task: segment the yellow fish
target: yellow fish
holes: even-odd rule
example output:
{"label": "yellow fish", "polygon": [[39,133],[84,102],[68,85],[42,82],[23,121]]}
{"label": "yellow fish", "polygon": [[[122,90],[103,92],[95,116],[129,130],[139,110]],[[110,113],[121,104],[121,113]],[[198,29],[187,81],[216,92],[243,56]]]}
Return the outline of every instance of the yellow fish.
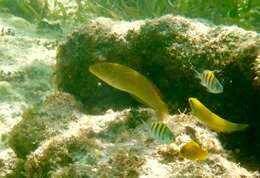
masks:
{"label": "yellow fish", "polygon": [[208,151],[201,148],[199,144],[194,141],[191,141],[187,143],[180,149],[180,156],[191,160],[203,160],[207,159],[208,155]]}
{"label": "yellow fish", "polygon": [[147,78],[136,71],[126,66],[115,63],[108,63],[98,63],[90,66],[89,71],[96,76],[113,87],[131,94],[139,99],[144,103],[155,110],[161,120],[162,119],[169,115],[167,106],[162,99],[159,92],[158,88]]}
{"label": "yellow fish", "polygon": [[211,129],[217,132],[230,132],[243,130],[247,128],[248,126],[248,124],[240,124],[231,122],[224,119],[218,116],[212,112],[197,99],[195,98],[190,97],[188,100],[193,114],[197,117],[205,124]]}

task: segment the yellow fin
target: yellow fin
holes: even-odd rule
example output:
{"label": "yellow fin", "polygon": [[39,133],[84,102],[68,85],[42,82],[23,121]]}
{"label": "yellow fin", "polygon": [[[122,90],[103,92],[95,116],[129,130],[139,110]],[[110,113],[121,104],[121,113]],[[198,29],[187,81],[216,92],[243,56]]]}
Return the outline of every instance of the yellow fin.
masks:
{"label": "yellow fin", "polygon": [[191,160],[203,160],[207,159],[208,155],[208,151],[201,148],[199,144],[194,141],[191,141],[187,143],[180,149],[180,156]]}
{"label": "yellow fin", "polygon": [[248,124],[244,124],[234,123],[224,119],[220,117],[212,112],[197,99],[195,98],[190,97],[188,100],[193,114],[201,121],[205,124],[211,129],[217,132],[227,132],[240,131],[245,129],[249,126]]}
{"label": "yellow fin", "polygon": [[89,67],[89,71],[100,79],[102,80],[113,87],[131,94],[139,99],[148,106],[154,109],[157,113],[160,119],[164,119],[162,118],[168,115],[168,110],[167,106],[162,99],[158,91],[157,87],[148,79],[147,78],[136,71],[126,66],[115,63],[110,63],[104,62],[106,63],[99,63],[92,65]]}

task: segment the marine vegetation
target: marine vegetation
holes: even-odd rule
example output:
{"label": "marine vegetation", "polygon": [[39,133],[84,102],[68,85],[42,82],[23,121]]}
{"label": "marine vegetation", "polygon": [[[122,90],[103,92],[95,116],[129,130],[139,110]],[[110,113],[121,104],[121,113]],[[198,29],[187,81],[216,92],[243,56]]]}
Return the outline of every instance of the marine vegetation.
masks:
{"label": "marine vegetation", "polygon": [[126,0],[120,0],[116,1],[110,0],[88,0],[87,2],[83,1],[82,9],[86,12],[86,11],[91,12],[95,15],[102,16],[111,17],[111,18],[128,20],[148,18],[161,16],[167,14],[180,15],[192,18],[203,18],[211,21],[216,24],[227,24],[231,25],[235,24],[244,28],[259,31],[259,13],[259,4],[258,0],[238,0],[214,1],[192,0],[144,0],[140,1],[132,0],[124,1]]}
{"label": "marine vegetation", "polygon": [[208,155],[208,151],[201,148],[199,144],[192,140],[193,141],[191,141],[187,143],[183,146],[181,147],[180,152],[180,156],[191,160],[203,160],[207,159]]}
{"label": "marine vegetation", "polygon": [[199,120],[203,122],[205,124],[211,129],[218,132],[229,132],[240,131],[246,129],[248,126],[248,124],[240,124],[231,122],[220,117],[212,112],[197,99],[195,98],[190,97],[188,100],[191,108],[194,115],[199,118]]}
{"label": "marine vegetation", "polygon": [[43,20],[41,19],[68,21],[73,20],[84,22],[88,17],[103,16],[123,20],[128,20],[148,18],[158,17],[167,14],[180,15],[192,18],[203,18],[211,21],[216,24],[224,24],[231,25],[235,24],[244,28],[252,30],[260,31],[259,24],[259,4],[258,0],[237,0],[215,1],[191,0],[144,0],[140,1],[134,0],[119,0],[115,1],[111,0],[76,0],[70,2],[76,6],[74,10],[67,6],[62,1],[58,0],[0,0],[0,7],[8,8],[14,14],[25,18],[29,20]]}
{"label": "marine vegetation", "polygon": [[11,0],[13,1],[7,0],[0,0],[0,8],[6,8],[15,15],[19,16],[31,21],[35,20],[39,20],[46,16],[49,12],[48,5],[48,1],[44,0]]}
{"label": "marine vegetation", "polygon": [[157,112],[159,119],[163,120],[162,119],[169,115],[167,106],[162,99],[159,92],[158,88],[147,78],[136,71],[126,66],[121,65],[116,63],[98,63],[89,67],[89,71],[93,74],[113,87],[126,92],[134,96],[143,103],[151,107]]}

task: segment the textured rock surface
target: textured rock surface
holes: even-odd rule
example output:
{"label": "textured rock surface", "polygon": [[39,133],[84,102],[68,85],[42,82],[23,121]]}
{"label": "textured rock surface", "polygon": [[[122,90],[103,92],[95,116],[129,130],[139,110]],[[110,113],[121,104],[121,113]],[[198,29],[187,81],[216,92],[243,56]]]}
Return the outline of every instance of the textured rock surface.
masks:
{"label": "textured rock surface", "polygon": [[[176,112],[176,108],[183,108],[187,107],[187,99],[191,96],[196,97],[200,100],[213,111],[223,117],[231,121],[249,123],[252,127],[245,133],[231,135],[229,142],[231,145],[240,146],[240,140],[246,140],[243,150],[249,150],[256,147],[260,149],[260,143],[256,141],[260,139],[259,133],[260,123],[259,104],[260,100],[259,83],[259,58],[257,61],[257,56],[259,52],[260,39],[258,34],[254,32],[244,30],[236,27],[214,26],[208,26],[199,22],[179,17],[167,15],[163,17],[144,21],[128,22],[123,22],[113,21],[109,19],[101,18],[87,22],[84,26],[70,35],[65,43],[60,46],[57,57],[57,66],[56,75],[58,87],[63,90],[72,94],[85,105],[86,109],[91,113],[101,112],[109,108],[118,109],[136,105],[131,96],[122,92],[116,90],[102,82],[88,72],[88,68],[91,64],[102,61],[115,62],[129,66],[142,73],[154,82],[160,90],[165,100],[169,105],[172,112]],[[199,83],[190,67],[189,60],[191,61],[197,70],[209,69],[219,71],[216,75],[224,86],[224,93],[217,95],[207,93],[205,89]],[[260,159],[260,151],[257,151],[258,157]]]}
{"label": "textured rock surface", "polygon": [[14,150],[17,156],[21,158],[25,158],[30,152],[35,150],[39,145],[39,143],[52,136],[54,136],[64,131],[68,127],[68,123],[76,118],[75,113],[72,113],[71,108],[73,106],[80,109],[80,104],[76,102],[72,96],[58,93],[54,95],[49,96],[47,100],[38,106],[39,110],[36,106],[35,108],[26,110],[22,115],[22,119],[12,130],[9,135],[9,143],[10,147]]}
{"label": "textured rock surface", "polygon": [[[57,97],[52,96],[52,102],[48,101],[43,105],[34,109],[39,112],[44,110],[47,115],[51,116],[55,110],[57,113],[64,113],[65,104],[68,110],[75,115],[75,119],[66,123],[67,128],[60,132],[64,125],[64,120],[60,119],[49,119],[49,123],[53,123],[53,126],[48,129],[41,129],[42,127],[36,124],[31,125],[35,130],[32,137],[17,137],[17,142],[27,142],[34,144],[35,140],[39,139],[37,132],[41,134],[45,139],[38,144],[36,149],[31,152],[26,154],[26,158],[22,159],[17,159],[13,152],[10,153],[10,158],[4,158],[9,161],[0,160],[0,163],[4,161],[4,166],[0,167],[4,171],[2,175],[10,175],[18,177],[38,178],[57,177],[125,177],[133,178],[142,177],[151,178],[161,176],[166,178],[177,177],[253,177],[259,176],[258,172],[251,172],[239,166],[234,158],[235,150],[224,150],[222,145],[216,134],[197,122],[195,117],[181,113],[169,117],[165,122],[174,132],[176,136],[176,141],[168,145],[159,145],[157,141],[152,139],[145,126],[141,122],[137,122],[137,118],[146,120],[147,123],[151,122],[156,119],[155,113],[151,109],[125,110],[121,112],[115,112],[108,110],[104,115],[94,116],[90,116],[79,113],[77,105],[75,105],[73,100],[67,100],[62,104],[60,109],[53,107],[53,103],[60,103],[61,98],[68,98],[69,94],[59,93]],[[179,151],[180,147],[192,139],[196,141],[209,151],[209,158],[205,161],[191,161],[179,157]],[[20,125],[24,130],[20,128],[17,132],[24,135],[31,133],[30,129],[26,130],[27,126]],[[58,134],[51,136],[49,132],[51,129]]]}

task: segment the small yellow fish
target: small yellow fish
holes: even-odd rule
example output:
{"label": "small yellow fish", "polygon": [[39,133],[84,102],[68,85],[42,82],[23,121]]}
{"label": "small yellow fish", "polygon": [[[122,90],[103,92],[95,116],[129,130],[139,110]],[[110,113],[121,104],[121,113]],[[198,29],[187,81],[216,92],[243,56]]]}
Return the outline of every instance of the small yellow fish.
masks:
{"label": "small yellow fish", "polygon": [[182,147],[180,151],[180,156],[191,160],[203,160],[207,159],[208,155],[208,151],[201,148],[199,144],[194,141],[191,141],[187,143],[183,146]]}
{"label": "small yellow fish", "polygon": [[159,141],[164,144],[168,144],[172,143],[175,139],[175,137],[173,133],[164,123],[159,122],[155,122],[153,123],[152,123],[150,128],[150,132],[153,138],[157,139]]}
{"label": "small yellow fish", "polygon": [[96,76],[113,87],[131,94],[139,99],[144,103],[155,110],[161,120],[162,119],[169,115],[167,106],[162,99],[159,92],[158,88],[147,78],[136,71],[126,66],[115,63],[108,63],[98,63],[90,66],[89,71]]}
{"label": "small yellow fish", "polygon": [[197,117],[205,124],[211,129],[217,132],[230,132],[243,130],[247,128],[248,126],[248,124],[240,124],[231,122],[224,119],[218,116],[212,112],[201,103],[198,99],[190,97],[188,100],[193,114]]}

